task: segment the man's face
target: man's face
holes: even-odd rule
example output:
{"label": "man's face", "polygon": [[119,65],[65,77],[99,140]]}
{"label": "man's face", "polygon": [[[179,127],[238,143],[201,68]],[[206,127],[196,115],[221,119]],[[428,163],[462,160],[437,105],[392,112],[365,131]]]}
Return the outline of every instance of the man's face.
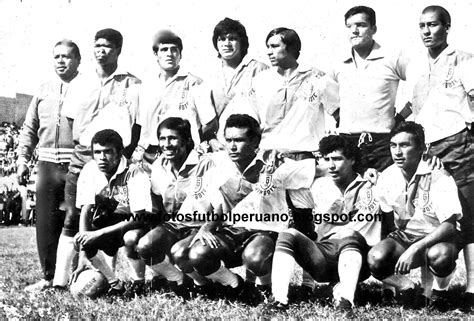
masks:
{"label": "man's face", "polygon": [[239,164],[248,164],[255,157],[256,153],[255,153],[257,146],[255,140],[248,137],[247,132],[247,128],[227,127],[224,134],[226,145],[226,149],[231,160]]}
{"label": "man's face", "polygon": [[342,182],[350,178],[354,175],[353,165],[355,163],[353,159],[349,159],[344,156],[342,150],[339,149],[329,153],[327,155],[323,155],[323,160],[328,169],[328,173],[335,183]]}
{"label": "man's face", "polygon": [[421,159],[423,151],[423,148],[416,144],[414,135],[410,133],[404,132],[400,132],[391,138],[390,143],[390,147],[392,158],[395,164],[401,169],[408,171],[416,170],[417,166]]}
{"label": "man's face", "polygon": [[113,43],[104,38],[100,38],[95,41],[94,46],[94,55],[97,62],[101,65],[108,65],[117,63],[119,54],[120,54],[120,49],[115,47]]}
{"label": "man's face", "polygon": [[236,33],[231,33],[219,36],[217,39],[217,48],[222,60],[229,60],[242,59],[241,50],[241,41],[239,37]]}
{"label": "man's face", "polygon": [[113,145],[109,144],[103,145],[96,143],[93,146],[93,156],[98,166],[100,171],[109,176],[112,176],[116,171],[121,159],[121,155],[120,154]]}
{"label": "man's face", "polygon": [[159,145],[161,149],[163,157],[170,161],[177,161],[186,158],[187,154],[185,142],[181,136],[179,135],[178,131],[166,128],[162,128],[159,134]]}
{"label": "man's face", "polygon": [[179,65],[181,58],[181,54],[179,48],[174,44],[168,44],[160,43],[157,50],[154,54],[157,56],[157,60],[160,67],[163,71],[173,71],[177,69]]}
{"label": "man's face", "polygon": [[76,74],[81,60],[72,53],[72,48],[68,46],[63,45],[59,45],[54,48],[53,53],[54,65],[56,74],[64,81],[70,81]]}
{"label": "man's face", "polygon": [[421,15],[419,25],[420,31],[420,35],[425,47],[430,48],[434,48],[442,46],[447,43],[447,37],[449,30],[449,26],[444,26],[440,20],[438,12],[433,11],[429,11]]}
{"label": "man's face", "polygon": [[346,21],[346,26],[348,33],[349,39],[353,49],[357,49],[372,46],[373,40],[373,36],[376,32],[377,28],[371,25],[366,14],[364,13],[359,13],[349,17]]}
{"label": "man's face", "polygon": [[268,39],[267,44],[267,54],[272,65],[277,67],[282,66],[289,60],[294,58],[286,49],[286,45],[283,43],[280,35],[274,35]]}

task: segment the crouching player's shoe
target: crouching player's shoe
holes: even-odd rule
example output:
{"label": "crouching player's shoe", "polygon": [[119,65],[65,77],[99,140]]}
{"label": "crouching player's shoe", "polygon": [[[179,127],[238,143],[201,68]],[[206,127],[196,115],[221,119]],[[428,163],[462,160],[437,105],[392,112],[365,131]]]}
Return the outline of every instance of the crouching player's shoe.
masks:
{"label": "crouching player's shoe", "polygon": [[215,282],[207,282],[206,284],[200,285],[194,284],[194,288],[193,290],[194,296],[202,296],[206,297],[210,299],[214,299],[218,297],[218,295],[216,287],[214,283]]}
{"label": "crouching player's shoe", "polygon": [[278,301],[272,298],[269,302],[265,304],[263,309],[263,313],[268,314],[283,313],[287,314],[286,313],[289,307],[289,305]]}
{"label": "crouching player's shoe", "polygon": [[158,291],[166,289],[168,287],[168,283],[167,279],[164,278],[159,276],[156,276],[151,279],[150,286],[151,291]]}
{"label": "crouching player's shoe", "polygon": [[344,318],[353,318],[353,306],[351,302],[345,298],[343,297],[342,297],[338,300],[334,300],[334,305],[337,311],[338,311],[342,314]]}
{"label": "crouching player's shoe", "polygon": [[125,289],[124,296],[131,299],[141,296],[145,294],[145,280],[135,280],[125,286]]}
{"label": "crouching player's shoe", "polygon": [[109,297],[113,297],[120,296],[124,294],[126,290],[124,283],[120,280],[118,280],[110,284],[110,287],[107,293],[108,298]]}
{"label": "crouching player's shoe", "polygon": [[41,279],[41,280],[33,284],[29,285],[26,287],[25,287],[24,291],[29,292],[39,292],[52,287],[54,281],[50,280]]}
{"label": "crouching player's shoe", "polygon": [[463,297],[459,308],[458,310],[465,313],[470,313],[474,312],[474,293],[465,292]]}
{"label": "crouching player's shoe", "polygon": [[194,286],[194,282],[193,281],[190,277],[186,276],[183,279],[182,283],[178,284],[177,282],[170,282],[169,284],[171,291],[172,291],[178,296],[185,300],[187,300],[191,298],[191,294],[193,290]]}

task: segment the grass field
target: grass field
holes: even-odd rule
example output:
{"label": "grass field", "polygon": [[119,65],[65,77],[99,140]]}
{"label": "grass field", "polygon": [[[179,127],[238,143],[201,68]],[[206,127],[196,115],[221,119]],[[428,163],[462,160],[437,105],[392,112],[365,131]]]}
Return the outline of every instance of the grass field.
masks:
{"label": "grass field", "polygon": [[[25,286],[36,281],[41,277],[40,268],[36,251],[34,227],[0,227],[0,319],[9,318],[50,318],[59,319],[82,318],[90,319],[119,318],[216,318],[231,319],[304,318],[335,318],[343,316],[332,307],[328,298],[330,291],[327,286],[321,285],[316,291],[313,302],[293,302],[287,313],[269,314],[263,309],[263,305],[252,307],[236,302],[230,302],[224,299],[210,300],[200,297],[184,302],[173,294],[158,292],[130,300],[117,298],[112,301],[101,298],[94,300],[83,298],[75,299],[67,292],[50,290],[35,294],[28,294],[22,290]],[[401,306],[389,307],[380,305],[380,287],[378,283],[369,281],[361,285],[360,293],[361,301],[354,314],[356,318],[435,318],[452,319],[465,318],[471,316],[454,310],[444,313],[424,309],[418,310],[405,309]],[[452,282],[450,293],[453,306],[458,303],[465,283],[463,262],[458,260],[458,269]],[[126,278],[126,270],[123,258],[119,255],[118,266],[119,277]],[[297,270],[294,279],[295,283],[299,281],[301,270]],[[411,276],[416,277],[416,270]]]}

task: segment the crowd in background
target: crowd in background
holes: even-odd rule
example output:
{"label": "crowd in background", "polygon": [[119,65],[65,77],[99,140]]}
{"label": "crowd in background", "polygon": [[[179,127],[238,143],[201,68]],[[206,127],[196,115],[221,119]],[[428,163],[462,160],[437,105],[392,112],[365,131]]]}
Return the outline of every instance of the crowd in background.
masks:
{"label": "crowd in background", "polygon": [[18,185],[15,174],[17,169],[16,162],[17,158],[16,149],[18,145],[18,139],[20,128],[13,122],[7,122],[5,121],[0,124],[0,225],[14,225],[18,224],[26,226],[34,223],[35,193],[34,172],[34,168],[36,164],[36,158],[33,157],[29,165],[31,169],[31,174],[26,185]]}

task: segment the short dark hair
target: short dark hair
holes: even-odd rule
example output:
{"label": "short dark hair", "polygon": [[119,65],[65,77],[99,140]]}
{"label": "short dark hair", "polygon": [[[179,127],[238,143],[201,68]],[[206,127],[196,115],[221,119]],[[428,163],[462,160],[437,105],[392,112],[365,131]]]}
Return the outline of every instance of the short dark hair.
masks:
{"label": "short dark hair", "polygon": [[[238,20],[234,20],[226,17],[226,18],[222,20],[215,26],[212,39],[213,44],[215,49],[218,51],[217,45],[217,41],[220,36],[224,36],[230,33],[234,33],[238,35],[241,43],[241,53],[243,58],[247,54],[249,45],[249,40],[245,28]],[[220,58],[220,53],[218,53],[218,57]]]}
{"label": "short dark hair", "polygon": [[173,44],[177,46],[181,54],[183,47],[182,41],[180,37],[170,30],[160,30],[154,35],[153,40],[152,48],[153,52],[157,52],[158,49],[160,44]]}
{"label": "short dark hair", "polygon": [[109,129],[99,130],[92,138],[91,141],[91,149],[93,153],[93,145],[96,144],[103,145],[101,146],[111,145],[116,149],[117,153],[121,154],[124,148],[123,143],[123,141],[121,137],[115,130]]}
{"label": "short dark hair", "polygon": [[345,22],[351,17],[357,14],[358,14],[362,13],[367,15],[368,21],[371,25],[372,26],[376,26],[376,15],[375,11],[371,8],[366,6],[355,6],[350,9],[344,14]]}
{"label": "short dark hair", "polygon": [[81,60],[81,56],[79,48],[76,43],[75,43],[71,40],[68,39],[64,39],[59,41],[54,45],[54,48],[61,45],[71,48],[71,53],[79,60]]}
{"label": "short dark hair", "polygon": [[402,132],[411,133],[414,137],[415,142],[417,145],[417,147],[424,150],[425,146],[425,137],[424,130],[423,126],[419,124],[412,121],[405,121],[398,123],[391,131],[389,136],[391,140],[395,135],[396,135]]}
{"label": "short dark hair", "polygon": [[192,138],[191,131],[191,125],[188,120],[177,117],[169,117],[162,121],[159,125],[157,131],[157,136],[159,140],[161,129],[167,129],[177,131],[180,137],[184,140],[186,148],[188,154],[194,147],[194,142]]}
{"label": "short dark hair", "polygon": [[258,145],[261,139],[262,134],[261,132],[260,125],[257,120],[250,116],[246,114],[231,114],[226,121],[224,131],[228,128],[238,128],[247,129],[246,135],[251,139],[256,139]]}
{"label": "short dark hair", "polygon": [[101,38],[105,39],[114,44],[116,48],[120,49],[121,50],[123,43],[123,38],[122,34],[118,31],[114,29],[108,28],[100,30],[96,33],[96,34],[94,38],[94,42]]}
{"label": "short dark hair", "polygon": [[361,152],[355,143],[348,139],[343,136],[335,135],[330,135],[322,138],[319,143],[319,151],[323,157],[324,156],[333,152],[337,150],[341,150],[343,155],[348,159],[354,160],[353,171],[360,173],[363,169],[363,165],[361,159]]}
{"label": "short dark hair", "polygon": [[424,14],[428,12],[434,12],[438,13],[438,18],[439,16],[440,21],[444,26],[448,26],[448,28],[451,24],[451,18],[449,12],[443,7],[436,5],[432,5],[427,7],[422,11],[422,14]]}
{"label": "short dark hair", "polygon": [[265,44],[267,44],[270,38],[276,35],[280,35],[282,41],[285,45],[287,51],[295,57],[295,59],[298,59],[301,49],[301,41],[298,35],[295,30],[283,27],[272,29],[266,38]]}

